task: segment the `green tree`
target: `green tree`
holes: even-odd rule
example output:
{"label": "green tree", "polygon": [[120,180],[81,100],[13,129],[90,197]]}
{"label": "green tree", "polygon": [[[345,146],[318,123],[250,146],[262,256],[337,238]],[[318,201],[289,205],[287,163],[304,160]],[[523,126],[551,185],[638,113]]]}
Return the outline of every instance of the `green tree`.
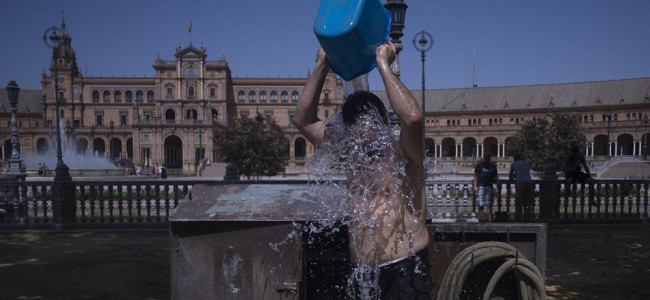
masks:
{"label": "green tree", "polygon": [[251,119],[246,117],[235,119],[231,127],[221,127],[215,133],[215,144],[221,156],[228,163],[235,163],[239,169],[240,174],[245,176],[249,179],[255,176],[257,180],[262,176],[273,176],[283,172],[287,159],[286,146],[288,142],[281,129],[274,120],[266,121],[264,117],[258,113],[256,117]]}
{"label": "green tree", "polygon": [[525,122],[513,138],[509,139],[507,146],[511,152],[520,154],[531,164],[531,169],[539,174],[541,174],[546,163],[549,162],[555,163],[556,171],[562,171],[564,158],[572,146],[577,146],[584,150],[585,140],[585,136],[579,125],[579,116],[571,114],[561,113],[557,113],[544,117],[536,118]]}

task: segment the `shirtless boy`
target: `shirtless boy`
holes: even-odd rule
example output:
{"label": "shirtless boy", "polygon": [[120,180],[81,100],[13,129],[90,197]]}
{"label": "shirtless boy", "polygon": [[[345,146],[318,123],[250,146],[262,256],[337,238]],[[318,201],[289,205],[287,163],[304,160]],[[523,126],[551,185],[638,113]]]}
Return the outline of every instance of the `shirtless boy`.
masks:
{"label": "shirtless boy", "polygon": [[[391,105],[402,122],[399,137],[390,147],[367,151],[364,163],[367,167],[347,170],[348,204],[348,223],[351,257],[355,266],[376,268],[380,271],[377,279],[381,299],[428,299],[431,288],[430,267],[428,252],[429,236],[425,225],[426,211],[424,188],[423,149],[422,135],[423,125],[422,113],[413,96],[391,69],[390,65],[396,57],[395,46],[390,42],[377,47],[376,57],[377,67],[382,79]],[[377,128],[387,128],[386,108],[376,95],[368,92],[357,92],[350,95],[341,109],[346,135],[341,142],[358,148],[371,144],[388,131]],[[299,130],[310,142],[318,147],[328,138],[325,122],[317,116],[319,99],[325,79],[330,67],[326,54],[320,48],[313,73],[303,89],[298,102],[293,120]],[[394,169],[404,165],[403,173]],[[345,159],[355,160],[352,155]]]}

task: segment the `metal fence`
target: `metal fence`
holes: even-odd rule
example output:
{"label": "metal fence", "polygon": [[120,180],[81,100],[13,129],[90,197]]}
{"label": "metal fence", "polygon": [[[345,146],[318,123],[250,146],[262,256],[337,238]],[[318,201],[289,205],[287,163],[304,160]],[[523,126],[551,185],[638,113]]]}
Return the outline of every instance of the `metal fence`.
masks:
{"label": "metal fence", "polygon": [[[58,193],[61,183],[52,181],[9,181],[0,181],[0,228],[30,228],[85,227],[166,227],[168,217],[182,199],[190,192],[194,184],[221,184],[234,183],[221,181],[154,180],[84,181],[73,181],[67,184],[69,189],[67,194]],[[568,189],[562,180],[533,180],[534,192],[532,201],[533,221],[581,221],[592,222],[598,220],[646,220],[648,216],[649,188],[650,180],[599,180],[592,184],[578,184]],[[429,218],[434,222],[463,221],[475,221],[478,208],[475,203],[472,181],[464,179],[446,180],[445,179],[427,180],[427,202]],[[515,183],[509,180],[503,180],[496,185],[493,212],[501,217],[496,220],[507,221],[514,220],[515,204]],[[273,184],[279,181],[257,181],[261,184]],[[300,182],[308,185],[308,180]]]}

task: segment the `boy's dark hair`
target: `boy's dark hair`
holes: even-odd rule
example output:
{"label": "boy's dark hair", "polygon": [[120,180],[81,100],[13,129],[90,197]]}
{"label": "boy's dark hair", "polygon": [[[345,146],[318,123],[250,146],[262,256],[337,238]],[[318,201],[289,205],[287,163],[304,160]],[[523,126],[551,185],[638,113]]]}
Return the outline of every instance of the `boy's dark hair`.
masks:
{"label": "boy's dark hair", "polygon": [[521,155],[519,154],[515,154],[513,158],[515,160],[513,161],[521,160]]}
{"label": "boy's dark hair", "polygon": [[360,115],[371,113],[373,107],[376,108],[383,120],[386,121],[386,117],[387,111],[382,101],[374,94],[370,92],[361,90],[363,91],[357,91],[349,95],[346,100],[341,109],[344,124],[347,126],[355,124]]}
{"label": "boy's dark hair", "polygon": [[570,152],[574,154],[577,154],[579,151],[580,150],[579,147],[574,145],[574,146],[571,147]]}

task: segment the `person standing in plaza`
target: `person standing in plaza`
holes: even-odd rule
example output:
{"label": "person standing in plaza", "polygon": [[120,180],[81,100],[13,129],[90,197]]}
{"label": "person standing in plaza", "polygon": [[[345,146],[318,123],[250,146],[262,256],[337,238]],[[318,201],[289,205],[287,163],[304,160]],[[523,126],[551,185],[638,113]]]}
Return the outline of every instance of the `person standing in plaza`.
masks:
{"label": "person standing in plaza", "polygon": [[515,218],[518,220],[531,220],[533,211],[532,208],[533,186],[530,174],[530,165],[524,160],[523,160],[519,154],[514,154],[514,161],[511,165],[509,175],[510,180],[516,179],[515,188]]}
{"label": "person standing in plaza", "polygon": [[161,179],[166,179],[167,177],[167,172],[164,164],[161,164],[159,167],[159,175]]}
{"label": "person standing in plaza", "polygon": [[477,164],[474,171],[474,190],[476,197],[476,201],[479,208],[479,220],[491,222],[492,218],[493,190],[493,185],[498,182],[498,177],[497,168],[495,164],[491,162],[491,154],[486,153],[482,162]]}

